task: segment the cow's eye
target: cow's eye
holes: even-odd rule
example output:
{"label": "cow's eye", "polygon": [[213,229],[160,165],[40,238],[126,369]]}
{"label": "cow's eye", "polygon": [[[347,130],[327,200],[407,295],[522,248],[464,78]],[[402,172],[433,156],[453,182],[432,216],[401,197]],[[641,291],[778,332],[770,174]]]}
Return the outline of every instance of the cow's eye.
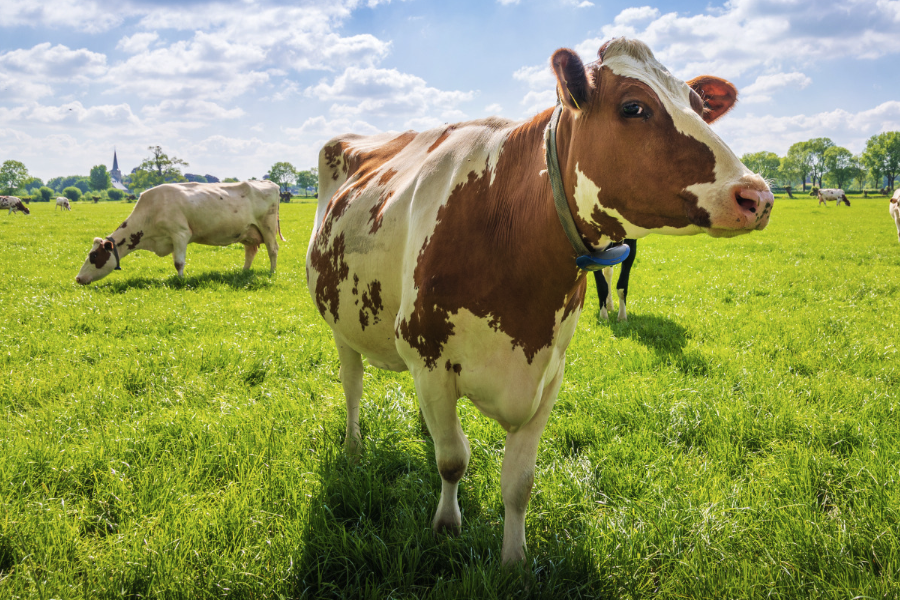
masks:
{"label": "cow's eye", "polygon": [[646,112],[644,108],[640,103],[634,102],[626,102],[621,108],[623,116],[630,118],[642,117],[646,116]]}

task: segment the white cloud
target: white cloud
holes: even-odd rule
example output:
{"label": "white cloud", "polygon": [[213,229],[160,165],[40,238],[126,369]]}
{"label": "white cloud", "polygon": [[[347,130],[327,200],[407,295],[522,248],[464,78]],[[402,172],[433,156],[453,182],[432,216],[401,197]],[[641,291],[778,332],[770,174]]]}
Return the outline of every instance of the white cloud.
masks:
{"label": "white cloud", "polygon": [[215,103],[197,99],[187,100],[165,100],[159,104],[151,106],[145,106],[142,111],[146,116],[158,119],[178,117],[179,119],[198,120],[221,120],[234,119],[244,115],[245,111],[240,108],[227,109]]}
{"label": "white cloud", "polygon": [[888,101],[870,109],[854,113],[841,109],[807,115],[803,114],[779,117],[768,115],[748,115],[737,118],[729,116],[714,126],[721,137],[728,142],[737,155],[763,150],[773,151],[783,156],[792,143],[817,137],[828,137],[855,153],[862,151],[868,138],[883,131],[900,131],[900,101]]}
{"label": "white cloud", "polygon": [[786,88],[791,89],[803,89],[812,83],[812,79],[800,72],[792,72],[788,73],[778,73],[759,76],[753,84],[745,87],[741,90],[741,101],[745,103],[758,103],[772,100],[771,94],[775,92]]}
{"label": "white cloud", "polygon": [[351,102],[350,104],[334,104],[330,111],[337,116],[349,117],[360,114],[381,115],[400,115],[423,116],[429,113],[455,109],[458,104],[471,100],[475,92],[447,91],[427,86],[426,82],[417,76],[400,72],[394,69],[367,68],[349,67],[330,84],[324,81],[305,90],[307,96],[327,101],[331,100]]}
{"label": "white cloud", "polygon": [[649,21],[658,17],[660,12],[657,8],[646,6],[640,7],[631,7],[622,11],[615,17],[614,22],[617,25],[622,26]]}
{"label": "white cloud", "polygon": [[341,134],[350,133],[369,135],[381,132],[378,128],[362,120],[353,120],[345,118],[329,120],[323,116],[318,116],[307,119],[299,128],[286,128],[284,132],[294,138],[302,139],[306,137],[312,137],[323,142],[326,140]]}
{"label": "white cloud", "polygon": [[524,111],[525,115],[533,115],[547,108],[554,106],[556,102],[556,90],[554,89],[537,92],[538,91],[529,91],[520,103],[525,106]]}
{"label": "white cloud", "polygon": [[116,48],[130,54],[134,54],[147,51],[152,43],[159,39],[158,33],[154,32],[144,32],[124,37],[118,43]]}
{"label": "white cloud", "polygon": [[489,115],[497,115],[503,112],[503,107],[498,103],[492,103],[484,108],[485,113]]}
{"label": "white cloud", "polygon": [[52,46],[48,41],[27,49],[19,49],[0,54],[0,72],[13,73],[19,78],[58,81],[63,80],[86,83],[104,74],[107,69],[105,55],[84,49],[72,50],[63,45]]}
{"label": "white cloud", "polygon": [[497,0],[498,3],[505,6],[508,5],[514,5],[519,4],[520,0]]}
{"label": "white cloud", "polygon": [[86,33],[100,33],[119,25],[130,12],[127,4],[108,6],[101,2],[89,0],[42,0],[38,2],[31,0],[4,0],[0,5],[0,21],[6,27],[32,27],[38,25],[75,30]]}

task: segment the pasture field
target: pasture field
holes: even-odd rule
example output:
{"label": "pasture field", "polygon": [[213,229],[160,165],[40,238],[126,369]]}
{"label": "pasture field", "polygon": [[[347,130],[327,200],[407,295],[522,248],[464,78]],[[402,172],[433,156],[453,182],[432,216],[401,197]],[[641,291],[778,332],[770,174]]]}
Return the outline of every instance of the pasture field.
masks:
{"label": "pasture field", "polygon": [[565,380],[542,442],[527,521],[528,563],[508,571],[499,565],[503,514],[499,482],[505,432],[463,400],[458,407],[473,450],[469,470],[459,486],[464,528],[460,538],[434,538],[429,527],[440,489],[431,441],[422,433],[411,377],[367,368],[362,408],[363,458],[350,465],[341,452],[345,413],[333,340],[306,292],[304,258],[315,206],[311,201],[280,206],[283,232],[278,274],[270,278],[264,248],[250,273],[242,273],[243,247],[189,246],[185,280],[177,278],[170,258],[139,251],[123,259],[121,271],[85,288],[73,283],[94,236],[106,236],[127,216],[133,205],[74,203],[71,214],[33,203],[31,216],[0,214],[0,546],[0,599],[186,598],[899,598],[900,586],[900,249],[885,198],[851,198],[852,207],[817,208],[814,198],[779,199],[767,231],[731,239],[651,237],[641,241],[632,279],[628,323],[598,323],[593,281],[568,359]]}

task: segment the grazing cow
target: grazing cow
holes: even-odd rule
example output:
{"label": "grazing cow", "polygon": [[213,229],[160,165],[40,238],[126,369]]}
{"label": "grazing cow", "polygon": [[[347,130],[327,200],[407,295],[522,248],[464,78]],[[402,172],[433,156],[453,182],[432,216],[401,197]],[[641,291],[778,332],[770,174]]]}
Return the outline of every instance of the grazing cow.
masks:
{"label": "grazing cow", "polygon": [[60,208],[70,211],[71,210],[70,206],[69,199],[65,197],[56,197],[56,204],[55,209]]}
{"label": "grazing cow", "polygon": [[[621,264],[621,268],[616,287],[619,301],[618,322],[627,321],[626,303],[630,274],[636,255],[637,239],[625,239],[624,243],[628,245],[630,251],[628,256]],[[599,319],[608,320],[608,312],[613,311],[613,301],[611,292],[612,286],[612,267],[606,267],[601,270],[594,271],[595,282],[600,306],[599,311]]]}
{"label": "grazing cow", "polygon": [[900,187],[893,194],[890,200],[889,208],[889,212],[896,224],[898,232],[898,239],[900,239]]}
{"label": "grazing cow", "polygon": [[502,563],[522,561],[525,550],[524,518],[533,483],[537,446],[562,381],[566,349],[574,333],[586,291],[586,274],[575,265],[589,252],[605,248],[610,242],[659,233],[680,235],[702,233],[724,238],[766,227],[774,199],[764,179],[750,172],[708,125],[732,108],[738,91],[723,79],[704,75],[685,83],[670,74],[642,42],[617,38],[600,48],[600,59],[585,66],[573,50],[557,49],[551,60],[561,104],[523,122],[489,118],[415,132],[339,136],[326,144],[319,155],[320,197],[306,261],[309,292],[319,312],[334,332],[347,408],[346,445],[351,457],[361,450],[359,411],[363,380],[362,355],[377,368],[411,372],[425,423],[433,439],[442,489],[432,529],[458,533],[462,523],[456,493],[471,453],[456,412],[457,399],[465,395],[485,415],[498,421],[508,432],[500,482],[505,512]]}
{"label": "grazing cow", "polygon": [[288,203],[291,201],[292,195],[289,191],[285,191],[280,193],[280,202],[284,203]]}
{"label": "grazing cow", "polygon": [[849,200],[847,198],[843,189],[819,189],[817,193],[818,205],[825,204],[827,207],[827,201],[834,200],[836,201],[836,206],[839,206],[842,202],[849,206],[850,206]]}
{"label": "grazing cow", "polygon": [[134,250],[149,250],[161,257],[172,253],[177,274],[183,278],[187,244],[192,243],[219,246],[241,243],[245,246],[245,269],[249,269],[261,243],[265,243],[270,260],[271,272],[275,272],[278,247],[276,235],[280,236],[278,197],[278,185],[268,181],[248,181],[250,182],[209,184],[199,183],[165,184],[150,189],[143,193],[129,216],[113,233],[105,238],[95,238],[91,250],[76,279],[80,285],[100,280],[119,267],[121,259]]}
{"label": "grazing cow", "polygon": [[26,215],[30,215],[30,210],[23,204],[22,200],[14,196],[0,196],[0,211],[4,208],[8,208],[8,215],[17,212],[21,212]]}

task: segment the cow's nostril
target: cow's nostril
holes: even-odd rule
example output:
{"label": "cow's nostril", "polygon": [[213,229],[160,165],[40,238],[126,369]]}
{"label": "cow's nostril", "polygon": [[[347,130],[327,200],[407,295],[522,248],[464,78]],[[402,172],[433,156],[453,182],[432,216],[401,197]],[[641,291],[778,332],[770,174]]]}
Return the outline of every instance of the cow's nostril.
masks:
{"label": "cow's nostril", "polygon": [[759,199],[756,197],[748,197],[744,196],[741,192],[737,192],[735,198],[738,205],[752,213],[755,213],[757,208],[759,204]]}

